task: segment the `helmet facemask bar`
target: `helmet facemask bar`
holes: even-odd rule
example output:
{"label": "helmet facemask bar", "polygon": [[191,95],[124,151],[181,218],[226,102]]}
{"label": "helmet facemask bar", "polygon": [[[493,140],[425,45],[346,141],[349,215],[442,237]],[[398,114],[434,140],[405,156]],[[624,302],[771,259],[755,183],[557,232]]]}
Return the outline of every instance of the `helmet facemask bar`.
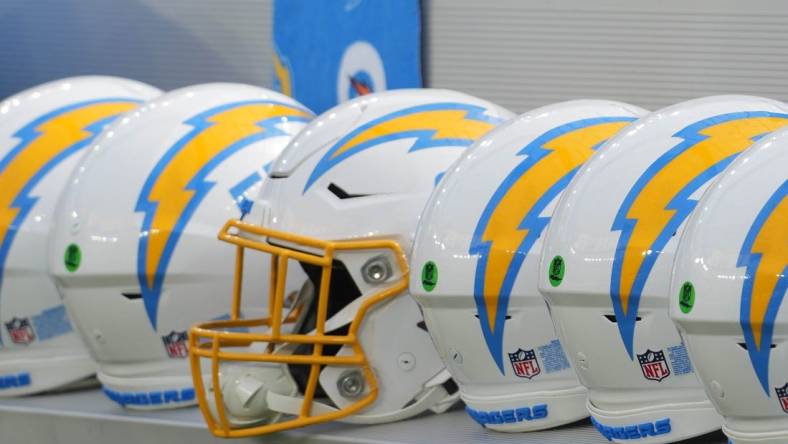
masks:
{"label": "helmet facemask bar", "polygon": [[[258,435],[341,419],[356,413],[373,403],[378,395],[377,381],[358,338],[358,331],[366,315],[379,304],[405,292],[408,284],[408,266],[400,246],[391,240],[326,241],[279,231],[230,219],[217,236],[221,240],[236,245],[236,259],[230,319],[200,323],[191,328],[189,338],[190,360],[197,398],[205,420],[213,434],[224,437],[241,437]],[[220,363],[241,362],[307,366],[309,370],[299,410],[295,418],[273,422],[242,428],[232,427],[225,407],[220,376]],[[349,252],[353,250],[386,251],[394,258],[392,268],[397,268],[381,287],[364,295],[344,334],[326,333],[329,314],[330,285],[336,253]],[[289,314],[285,315],[285,293],[288,265],[290,260],[317,267],[322,271],[316,295],[316,317],[314,329],[310,332],[283,332],[283,326],[298,323],[299,313],[310,303],[298,300]],[[271,254],[270,280],[267,317],[254,319],[241,319],[244,258],[246,248]],[[325,366],[357,368],[364,379],[366,393],[345,407],[334,408],[315,400],[320,374]],[[209,359],[213,399],[209,398],[203,378],[201,358]],[[324,353],[327,346],[346,347],[353,352],[349,355],[333,355]],[[311,354],[292,354],[294,347],[299,345],[312,346]],[[239,331],[251,328],[268,328],[262,333]],[[228,351],[229,347],[247,347],[245,351]],[[256,344],[265,344],[265,351],[252,347]],[[299,249],[279,245],[292,245]],[[297,412],[276,412],[293,414]]]}

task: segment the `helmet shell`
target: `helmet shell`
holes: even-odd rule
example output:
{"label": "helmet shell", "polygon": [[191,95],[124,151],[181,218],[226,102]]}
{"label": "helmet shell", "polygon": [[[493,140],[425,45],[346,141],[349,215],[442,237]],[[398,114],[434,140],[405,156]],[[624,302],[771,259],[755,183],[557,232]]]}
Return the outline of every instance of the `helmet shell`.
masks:
{"label": "helmet shell", "polygon": [[712,179],[740,153],[760,137],[788,123],[788,108],[778,101],[746,96],[717,96],[683,102],[648,115],[605,144],[574,178],[558,205],[547,234],[540,267],[539,288],[549,303],[558,332],[582,383],[589,389],[589,409],[598,428],[608,439],[628,440],[627,426],[647,424],[637,435],[648,442],[673,442],[718,429],[720,421],[698,381],[685,346],[666,313],[673,256],[687,218]]}
{"label": "helmet shell", "polygon": [[[218,83],[192,86],[172,91],[147,104],[110,127],[92,147],[71,178],[58,209],[59,224],[51,242],[50,265],[72,315],[99,365],[98,376],[108,396],[125,407],[144,409],[173,407],[196,403],[188,360],[187,329],[197,321],[229,317],[229,291],[232,287],[234,250],[216,240],[217,232],[228,219],[243,217],[251,210],[268,166],[311,116],[309,111],[292,99],[275,92],[248,85]],[[254,298],[247,298],[244,315],[252,317],[264,315],[262,295],[269,268],[262,256],[247,260],[246,269],[257,278],[247,284]],[[79,268],[70,271],[62,258],[73,244],[82,252]]]}
{"label": "helmet shell", "polygon": [[676,254],[670,296],[670,314],[687,343],[693,362],[711,400],[724,418],[723,429],[735,443],[779,443],[788,441],[788,313],[785,308],[788,211],[788,131],[782,130],[764,138],[739,156],[720,176],[704,195],[692,217],[688,221]]}
{"label": "helmet shell", "polygon": [[[462,93],[445,90],[422,89],[390,91],[363,96],[340,105],[320,115],[297,136],[276,161],[261,195],[262,225],[281,231],[331,241],[386,239],[396,241],[405,253],[409,255],[419,216],[430,194],[444,174],[468,147],[494,127],[514,116],[510,112],[489,102]],[[406,407],[427,389],[428,381],[440,376],[444,369],[426,331],[419,327],[422,317],[415,302],[405,294],[372,311],[360,325],[359,340],[379,381],[379,392],[374,403],[357,416],[377,423],[417,414]],[[356,313],[361,302],[377,290],[363,275],[363,266],[381,252],[336,253],[361,295],[327,320],[327,331],[347,325]],[[343,397],[336,388],[344,369],[328,366],[321,372],[320,385],[339,408],[353,404],[353,400]],[[338,354],[350,353],[346,346]]]}
{"label": "helmet shell", "polygon": [[110,121],[161,93],[157,88],[128,79],[99,76],[67,78],[39,85],[8,98],[0,103],[0,396],[26,395],[64,386],[92,375],[95,371],[95,366],[74,329],[54,283],[49,276],[47,238],[55,226],[55,206],[68,177],[87,147]]}
{"label": "helmet shell", "polygon": [[578,100],[537,108],[495,129],[472,147],[444,178],[432,195],[421,218],[411,259],[414,277],[410,282],[410,291],[422,308],[428,329],[447,367],[457,383],[470,415],[487,428],[503,431],[525,431],[549,428],[587,417],[585,389],[580,385],[555,333],[548,309],[537,287],[537,275],[542,244],[541,235],[549,221],[556,202],[571,178],[600,145],[647,111],[624,103],[596,100]]}

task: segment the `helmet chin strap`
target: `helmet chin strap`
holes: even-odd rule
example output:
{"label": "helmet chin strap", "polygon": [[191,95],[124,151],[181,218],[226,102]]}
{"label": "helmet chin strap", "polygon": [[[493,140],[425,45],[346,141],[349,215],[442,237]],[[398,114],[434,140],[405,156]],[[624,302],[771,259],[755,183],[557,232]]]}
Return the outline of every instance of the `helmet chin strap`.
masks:
{"label": "helmet chin strap", "polygon": [[[304,401],[290,369],[286,364],[259,363],[255,365],[230,365],[224,367],[221,376],[221,388],[227,416],[230,423],[236,427],[243,427],[280,422],[283,415],[300,416]],[[369,414],[359,413],[340,419],[341,422],[357,424],[372,424],[393,422],[408,418],[428,410],[439,414],[447,410],[459,400],[459,390],[450,392],[444,384],[451,379],[449,372],[444,368],[425,383],[423,389],[404,408],[380,414]],[[348,324],[357,311],[363,298],[356,298],[328,320],[325,326],[330,330]],[[293,307],[300,305],[307,307],[314,302],[314,287],[308,279],[293,303]],[[311,416],[318,416],[338,412],[342,409],[313,399],[311,407]],[[292,354],[299,345],[291,343],[285,343],[276,347],[275,354]],[[295,331],[301,330],[308,310],[304,310],[296,321]],[[256,343],[251,345],[250,349],[259,348],[262,353],[268,348],[268,344]],[[315,329],[306,334],[315,334]]]}
{"label": "helmet chin strap", "polygon": [[[244,368],[237,367],[227,370],[223,378],[222,393],[228,418],[232,425],[238,427],[246,427],[263,423],[272,423],[281,421],[282,415],[300,415],[303,404],[303,399],[298,392],[296,384],[285,365],[264,365]],[[408,418],[430,409],[438,414],[445,411],[453,405],[459,397],[459,392],[451,393],[442,385],[450,378],[447,370],[443,370],[425,384],[424,389],[415,397],[413,402],[401,409],[381,414],[356,414],[339,420],[343,422],[357,424],[372,424],[393,422]],[[337,412],[342,409],[314,400],[311,407],[311,416],[317,416]]]}
{"label": "helmet chin strap", "polygon": [[[229,422],[232,426],[242,428],[261,424],[278,422],[282,414],[268,404],[268,394],[279,392],[284,395],[295,396],[298,392],[297,384],[288,371],[286,365],[276,364],[263,364],[251,366],[225,366],[220,374],[221,390],[225,413]],[[213,402],[207,403],[214,416],[218,416],[217,407]],[[208,394],[211,398],[216,387],[210,387]]]}
{"label": "helmet chin strap", "polygon": [[[405,419],[427,410],[434,406],[441,406],[444,410],[451,406],[457,398],[458,394],[451,394],[441,385],[425,388],[415,399],[412,403],[401,409],[381,414],[357,414],[340,419],[339,421],[354,424],[373,424],[393,422]],[[266,395],[266,405],[278,413],[294,415],[300,415],[303,399],[299,397],[283,395],[270,391]],[[316,416],[341,411],[335,407],[316,401],[312,403],[311,414]],[[454,399],[447,404],[446,400]]]}
{"label": "helmet chin strap", "polygon": [[430,409],[433,412],[437,414],[443,413],[453,406],[460,398],[460,394],[459,389],[455,388],[453,392],[447,390],[444,384],[452,379],[448,370],[444,368],[434,377],[425,384],[425,387],[432,387],[437,386],[443,388],[446,394],[444,398],[435,403]]}

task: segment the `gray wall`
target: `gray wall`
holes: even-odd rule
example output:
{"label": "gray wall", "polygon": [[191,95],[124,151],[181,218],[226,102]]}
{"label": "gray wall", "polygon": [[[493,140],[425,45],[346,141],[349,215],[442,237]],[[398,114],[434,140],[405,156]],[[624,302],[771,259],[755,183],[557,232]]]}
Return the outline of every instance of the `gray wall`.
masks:
{"label": "gray wall", "polygon": [[551,1],[517,0],[431,0],[428,17],[430,58],[429,77],[433,85],[464,90],[520,111],[555,101],[584,97],[617,99],[653,109],[698,96],[728,93],[748,93],[788,100],[788,3],[784,0],[573,0]]}
{"label": "gray wall", "polygon": [[0,60],[4,69],[0,73],[0,96],[5,96],[45,81],[78,74],[108,74],[124,76],[147,82],[164,89],[211,81],[234,81],[265,85],[271,85],[271,0],[1,0],[0,5]]}
{"label": "gray wall", "polygon": [[[561,0],[424,0],[428,82],[431,86],[458,89],[490,99],[518,111],[561,100],[584,97],[612,98],[627,101],[652,109],[692,97],[724,93],[750,93],[788,100],[788,2],[781,0],[740,1],[736,0]],[[271,0],[4,0],[0,5],[0,59],[5,67],[0,75],[0,97],[39,83],[68,75],[92,73],[123,75],[148,82],[165,89],[201,82],[221,80],[271,85]]]}

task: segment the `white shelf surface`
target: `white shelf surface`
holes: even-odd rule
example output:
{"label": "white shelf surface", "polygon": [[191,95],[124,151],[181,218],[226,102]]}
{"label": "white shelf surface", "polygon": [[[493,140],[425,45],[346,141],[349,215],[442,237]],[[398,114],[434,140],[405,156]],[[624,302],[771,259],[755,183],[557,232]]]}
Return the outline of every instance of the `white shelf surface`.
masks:
{"label": "white shelf surface", "polygon": [[[494,433],[481,428],[460,409],[440,415],[426,415],[403,422],[372,426],[362,426],[334,423],[285,432],[261,438],[233,440],[214,439],[207,431],[197,408],[191,408],[153,412],[134,412],[123,409],[108,399],[97,389],[64,393],[0,400],[0,443],[5,444],[194,444],[213,443],[238,444],[261,443],[300,443],[409,444],[464,444],[468,443],[497,444],[603,444],[608,442],[586,421],[548,431],[516,434]],[[686,442],[694,444],[724,444],[728,442],[721,433]]]}

